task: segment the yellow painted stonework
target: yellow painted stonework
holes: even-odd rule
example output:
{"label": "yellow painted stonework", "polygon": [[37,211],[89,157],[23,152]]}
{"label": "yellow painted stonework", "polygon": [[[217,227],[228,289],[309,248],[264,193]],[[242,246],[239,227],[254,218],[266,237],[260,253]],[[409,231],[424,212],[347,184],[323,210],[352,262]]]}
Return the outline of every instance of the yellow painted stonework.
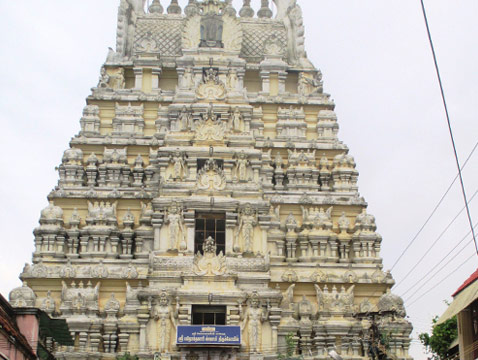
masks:
{"label": "yellow painted stonework", "polygon": [[[120,0],[116,51],[110,52],[82,115],[80,135],[74,137],[59,166],[59,184],[48,196],[50,203],[41,213],[40,224],[35,230],[35,251],[32,264],[27,264],[21,276],[25,286],[13,291],[11,299],[14,306],[38,306],[54,317],[66,318],[76,346],[54,348],[58,359],[111,359],[128,351],[142,359],[273,359],[286,351],[286,337],[292,334],[298,343],[296,351],[305,358],[326,359],[333,348],[345,359],[369,358],[369,337],[374,316],[380,332],[390,335],[389,357],[408,360],[411,325],[405,318],[404,301],[389,292],[395,280],[383,270],[380,248],[382,239],[376,231],[375,218],[366,212],[367,204],[358,193],[356,164],[346,145],[338,140],[338,125],[331,96],[324,92],[321,73],[306,59],[301,9],[295,1],[275,0],[279,13],[272,19],[268,1],[262,1],[257,18],[247,2],[237,12],[228,1],[209,0],[190,2],[183,15],[174,0],[166,15],[157,0],[145,11],[138,0]],[[177,346],[176,328],[197,324],[203,311],[215,314],[216,325],[239,326],[242,332],[241,345]]]}

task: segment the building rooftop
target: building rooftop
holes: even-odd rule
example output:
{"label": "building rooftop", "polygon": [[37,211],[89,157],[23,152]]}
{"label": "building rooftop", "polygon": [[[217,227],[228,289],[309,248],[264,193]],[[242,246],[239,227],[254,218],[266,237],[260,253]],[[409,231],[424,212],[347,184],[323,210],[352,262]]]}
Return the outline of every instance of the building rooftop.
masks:
{"label": "building rooftop", "polygon": [[22,347],[25,352],[25,355],[33,359],[36,359],[36,355],[25,337],[20,331],[16,323],[15,318],[15,311],[4,297],[0,293],[0,329],[6,332],[9,336],[14,338],[17,343]]}
{"label": "building rooftop", "polygon": [[472,273],[468,279],[454,292],[452,296],[454,297],[456,296],[470,285],[478,279],[478,269],[473,273]]}

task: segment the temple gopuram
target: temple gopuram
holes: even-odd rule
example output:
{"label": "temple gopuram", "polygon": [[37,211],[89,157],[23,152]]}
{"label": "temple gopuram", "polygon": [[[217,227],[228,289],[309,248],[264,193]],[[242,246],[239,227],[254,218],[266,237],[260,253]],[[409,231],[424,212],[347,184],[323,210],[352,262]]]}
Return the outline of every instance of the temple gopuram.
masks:
{"label": "temple gopuram", "polygon": [[167,6],[155,0],[147,7],[144,0],[119,0],[116,50],[110,50],[81,116],[81,130],[71,141],[59,167],[59,182],[48,196],[49,204],[41,213],[39,225],[34,231],[35,250],[31,264],[26,264],[20,277],[25,284],[9,294],[12,307],[37,307],[53,318],[66,319],[74,346],[59,345],[51,340],[49,349],[57,359],[112,359],[223,360],[296,358],[311,359],[409,359],[411,324],[407,321],[403,301],[389,291],[395,282],[389,272],[384,271],[380,254],[382,238],[378,233],[374,216],[367,212],[367,203],[358,193],[356,164],[346,145],[339,140],[335,104],[324,90],[321,72],[306,57],[302,11],[296,0],[275,0],[274,13],[271,2],[244,0],[242,8],[234,9],[231,0],[190,0],[183,10],[176,0]]}

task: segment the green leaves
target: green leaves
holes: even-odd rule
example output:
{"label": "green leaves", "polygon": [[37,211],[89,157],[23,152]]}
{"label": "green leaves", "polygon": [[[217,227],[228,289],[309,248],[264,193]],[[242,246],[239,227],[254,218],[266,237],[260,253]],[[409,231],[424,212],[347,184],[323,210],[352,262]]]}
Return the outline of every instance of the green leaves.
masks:
{"label": "green leaves", "polygon": [[139,360],[138,356],[134,355],[136,356],[129,355],[131,354],[128,352],[127,352],[123,355],[119,356],[118,355],[116,359],[119,360]]}
{"label": "green leaves", "polygon": [[438,320],[438,316],[433,319],[433,324],[432,333],[431,337],[428,333],[423,333],[419,335],[419,339],[429,352],[433,353],[433,359],[442,360],[448,357],[448,351],[450,346],[457,337],[458,336],[457,321],[456,316],[440,324],[436,324]]}

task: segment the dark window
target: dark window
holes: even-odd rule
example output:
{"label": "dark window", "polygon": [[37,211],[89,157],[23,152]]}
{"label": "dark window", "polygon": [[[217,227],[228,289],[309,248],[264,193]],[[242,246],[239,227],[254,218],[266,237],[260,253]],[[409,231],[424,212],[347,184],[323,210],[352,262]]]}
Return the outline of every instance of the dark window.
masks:
{"label": "dark window", "polygon": [[217,248],[216,254],[220,254],[221,250],[224,255],[225,253],[225,213],[197,213],[195,221],[195,248],[194,250],[195,254],[199,252],[203,254],[203,244],[207,238],[211,237],[215,240]]}
{"label": "dark window", "polygon": [[[197,159],[197,169],[198,171],[202,169],[205,165],[208,160],[209,159]],[[218,168],[223,169],[224,167],[224,160],[220,159],[216,159],[214,160],[218,167]]]}
{"label": "dark window", "polygon": [[196,305],[192,305],[192,325],[226,325],[226,306],[212,306]]}

